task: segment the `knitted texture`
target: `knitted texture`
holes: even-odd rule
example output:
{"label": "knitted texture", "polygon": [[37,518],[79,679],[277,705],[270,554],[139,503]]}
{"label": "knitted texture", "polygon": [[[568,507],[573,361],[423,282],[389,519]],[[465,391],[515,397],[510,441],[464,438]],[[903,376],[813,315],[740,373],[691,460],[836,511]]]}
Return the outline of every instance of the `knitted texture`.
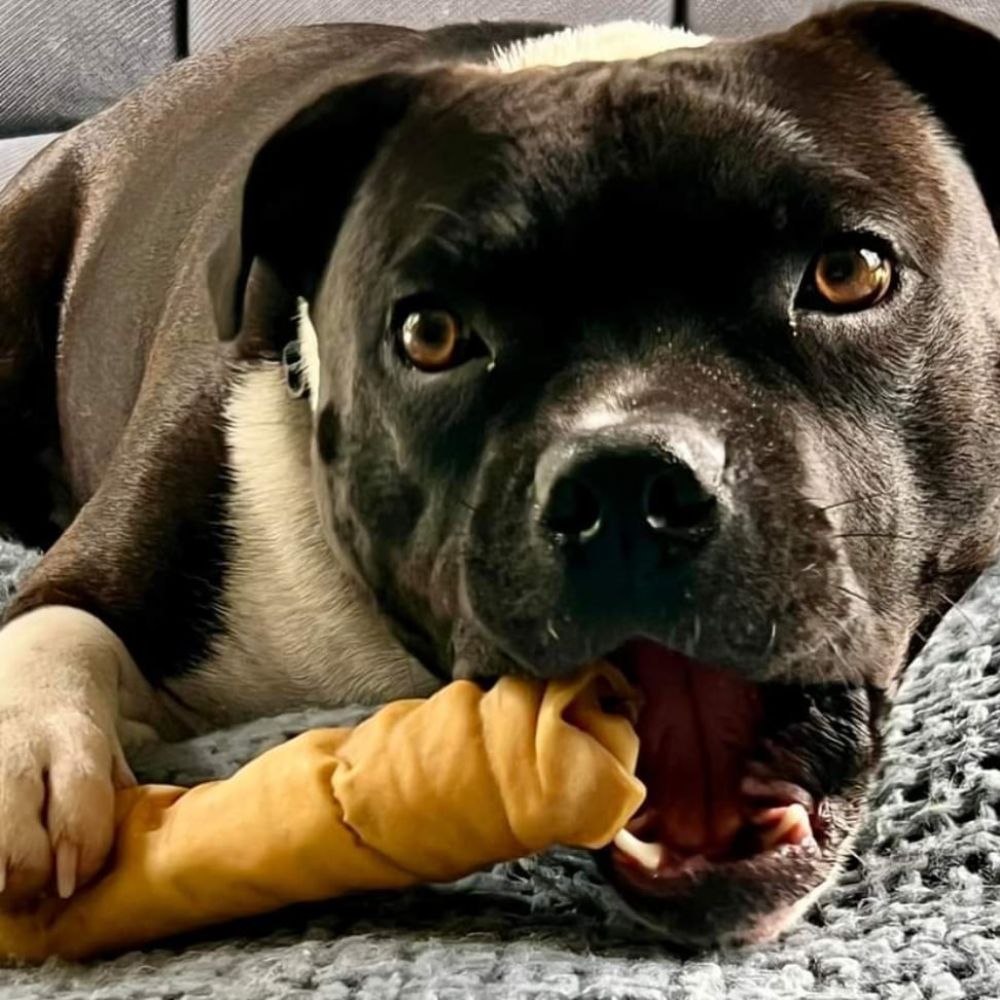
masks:
{"label": "knitted texture", "polygon": [[[497,868],[449,886],[342,900],[296,910],[88,967],[52,961],[41,968],[0,970],[0,999],[13,1000],[49,997],[107,1000],[158,997],[246,1000],[372,998],[621,998],[683,1000],[951,1000],[1000,997],[1000,655],[991,648],[1000,637],[1000,569],[988,572],[941,625],[921,657],[910,667],[889,721],[887,756],[873,795],[873,810],[847,871],[807,918],[777,943],[741,951],[680,958],[632,924],[586,854],[564,850]],[[307,727],[354,723],[371,710],[349,709],[280,716],[145,753],[135,763],[143,779],[188,783],[231,773],[241,763]],[[26,555],[0,542],[0,603],[8,594]]]}

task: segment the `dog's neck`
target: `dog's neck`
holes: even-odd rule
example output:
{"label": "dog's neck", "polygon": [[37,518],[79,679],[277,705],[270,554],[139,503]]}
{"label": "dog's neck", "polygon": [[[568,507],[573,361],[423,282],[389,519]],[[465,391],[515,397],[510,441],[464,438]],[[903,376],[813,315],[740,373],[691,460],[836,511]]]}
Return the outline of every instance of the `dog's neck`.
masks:
{"label": "dog's neck", "polygon": [[[267,363],[241,374],[233,385],[226,411],[226,433],[231,490],[226,514],[233,547],[218,607],[225,626],[215,638],[204,662],[196,669],[168,682],[168,688],[196,712],[215,722],[232,722],[310,705],[323,706],[428,695],[439,683],[405,652],[372,602],[341,563],[324,537],[313,491],[310,457],[311,416],[307,400],[290,398],[280,365]],[[300,328],[305,382],[317,385],[319,360],[308,314]]]}

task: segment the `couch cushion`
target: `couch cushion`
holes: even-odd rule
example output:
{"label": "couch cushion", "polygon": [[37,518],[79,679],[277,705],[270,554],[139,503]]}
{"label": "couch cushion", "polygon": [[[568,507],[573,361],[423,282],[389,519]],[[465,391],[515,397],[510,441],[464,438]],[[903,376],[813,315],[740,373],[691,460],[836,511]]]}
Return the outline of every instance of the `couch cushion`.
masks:
{"label": "couch cushion", "polygon": [[[769,0],[765,3],[758,0],[687,0],[687,25],[694,31],[723,36],[751,35],[784,27],[821,9],[845,5],[850,0],[834,0],[820,5],[813,0]],[[924,0],[927,5],[936,7],[1000,33],[1000,2],[996,0]]]}
{"label": "couch cushion", "polygon": [[673,20],[675,0],[497,0],[411,0],[405,4],[392,0],[224,0],[191,0],[189,16],[191,52],[214,48],[239,37],[255,34],[280,26],[325,22],[379,22],[422,28],[453,22],[484,20],[545,20],[571,24],[598,23],[614,19],[633,18],[669,24]]}
{"label": "couch cushion", "polygon": [[32,156],[50,142],[56,138],[58,134],[41,134],[26,137],[14,138],[0,140],[0,190],[13,177]]}
{"label": "couch cushion", "polygon": [[0,136],[57,130],[69,126],[102,109],[149,76],[170,64],[177,54],[175,0],[0,0]]}

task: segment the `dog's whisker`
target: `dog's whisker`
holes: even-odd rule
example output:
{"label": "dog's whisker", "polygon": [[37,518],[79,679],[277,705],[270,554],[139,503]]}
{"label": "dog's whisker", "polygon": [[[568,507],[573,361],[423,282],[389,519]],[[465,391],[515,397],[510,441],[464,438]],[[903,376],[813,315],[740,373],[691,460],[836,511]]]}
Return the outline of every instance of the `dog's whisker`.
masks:
{"label": "dog's whisker", "polygon": [[851,531],[838,533],[830,536],[835,539],[848,538],[873,538],[895,540],[903,540],[914,541],[919,540],[918,536],[887,532],[863,531]]}
{"label": "dog's whisker", "polygon": [[773,654],[777,641],[777,631],[778,625],[777,620],[772,618],[770,632],[764,656],[769,657]]}
{"label": "dog's whisker", "polygon": [[842,683],[849,684],[853,673],[842,651],[832,637],[827,633],[824,638],[826,644],[829,648],[836,658],[835,668],[839,665],[842,670],[841,675],[837,680]]}
{"label": "dog's whisker", "polygon": [[683,653],[692,658],[696,656],[697,648],[701,637],[702,625],[699,611],[694,612],[690,630],[684,640],[682,646]]}
{"label": "dog's whisker", "polygon": [[[820,512],[824,512],[854,504],[881,498],[888,495],[888,491],[877,491],[869,494],[859,495],[842,500],[830,503],[816,509]],[[815,502],[810,498],[804,498],[804,502],[809,503]]]}
{"label": "dog's whisker", "polygon": [[430,240],[447,253],[458,259],[462,258],[462,253],[457,244],[443,235],[435,233],[431,235]]}
{"label": "dog's whisker", "polygon": [[938,597],[942,599],[963,618],[973,631],[974,636],[978,638],[981,634],[983,630],[983,626],[975,624],[959,602],[957,602],[953,599],[944,591],[938,591]]}
{"label": "dog's whisker", "polygon": [[835,584],[836,589],[841,591],[856,599],[861,601],[878,614],[879,609],[872,601],[869,597],[841,584]]}
{"label": "dog's whisker", "polygon": [[418,210],[433,212],[441,214],[452,218],[466,225],[468,220],[462,215],[451,207],[436,202],[424,201],[417,205]]}

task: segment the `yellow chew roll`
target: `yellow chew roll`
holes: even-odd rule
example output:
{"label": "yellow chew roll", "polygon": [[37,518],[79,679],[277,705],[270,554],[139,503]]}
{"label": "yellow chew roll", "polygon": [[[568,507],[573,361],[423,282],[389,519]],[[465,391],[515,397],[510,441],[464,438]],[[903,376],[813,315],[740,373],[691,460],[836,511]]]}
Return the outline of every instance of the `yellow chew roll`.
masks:
{"label": "yellow chew roll", "polygon": [[468,680],[452,683],[429,699],[392,703],[354,729],[316,729],[262,755],[228,779],[186,789],[147,785],[119,793],[115,847],[103,874],[68,901],[48,898],[31,912],[0,914],[0,955],[15,959],[80,958],[122,949],[227,920],[268,912],[289,904],[367,890],[383,890],[457,878],[499,861],[525,856],[555,844],[594,847],[606,845],[640,805],[645,791],[634,775],[639,741],[626,718],[602,710],[601,698],[632,699],[633,691],[613,666],[599,663],[571,679],[547,683],[507,677],[485,692]]}

